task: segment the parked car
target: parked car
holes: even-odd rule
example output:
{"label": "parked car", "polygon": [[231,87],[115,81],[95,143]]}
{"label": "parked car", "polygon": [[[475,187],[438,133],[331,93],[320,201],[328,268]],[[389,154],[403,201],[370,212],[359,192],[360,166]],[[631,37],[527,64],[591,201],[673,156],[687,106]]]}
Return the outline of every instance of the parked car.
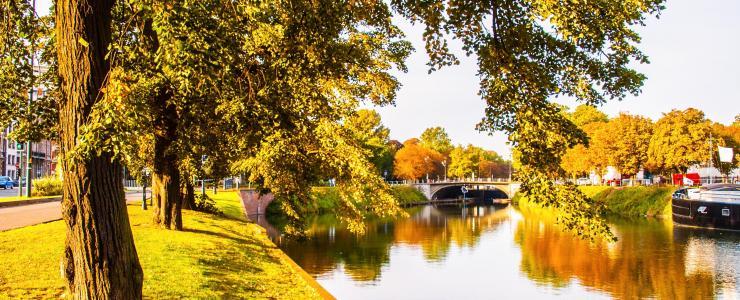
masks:
{"label": "parked car", "polygon": [[577,184],[580,185],[591,185],[592,182],[591,182],[590,178],[584,177],[577,179]]}
{"label": "parked car", "polygon": [[4,189],[13,189],[14,185],[14,183],[12,179],[10,177],[6,176],[0,176],[0,187],[2,187]]}

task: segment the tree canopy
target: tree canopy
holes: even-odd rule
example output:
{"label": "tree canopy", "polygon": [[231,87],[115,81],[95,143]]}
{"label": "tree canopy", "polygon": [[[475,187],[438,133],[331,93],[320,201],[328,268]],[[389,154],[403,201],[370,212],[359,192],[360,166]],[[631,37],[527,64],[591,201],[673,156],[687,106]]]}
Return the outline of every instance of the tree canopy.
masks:
{"label": "tree canopy", "polygon": [[432,149],[436,151],[445,155],[449,154],[453,147],[450,139],[445,129],[438,126],[425,129],[420,138],[420,142],[422,146]]}
{"label": "tree canopy", "polygon": [[645,77],[628,66],[631,62],[648,63],[648,58],[635,46],[640,40],[634,25],[644,25],[644,20],[651,15],[657,15],[663,8],[663,0],[636,0],[627,5],[619,1],[579,2],[568,5],[558,2],[540,0],[523,3],[518,1],[487,1],[471,3],[443,0],[426,1],[392,0],[392,5],[402,16],[426,26],[424,36],[431,71],[457,63],[457,59],[449,50],[447,39],[452,38],[462,41],[464,53],[477,56],[481,96],[487,105],[485,117],[478,126],[480,130],[505,132],[518,152],[518,158],[522,165],[518,175],[522,181],[522,191],[531,196],[533,202],[563,208],[560,220],[568,227],[586,236],[610,235],[607,225],[597,217],[602,209],[571,185],[554,185],[551,178],[560,171],[560,159],[567,149],[586,140],[586,134],[562,115],[559,108],[550,101],[553,97],[564,96],[573,97],[586,104],[598,105],[610,99],[621,99],[630,94],[638,94]]}
{"label": "tree canopy", "polygon": [[662,118],[657,121],[654,127],[654,133],[650,140],[648,151],[648,164],[652,170],[667,171],[673,171],[684,174],[689,167],[709,160],[709,144],[711,128],[702,111],[692,108],[684,110],[674,110],[664,114]]}
{"label": "tree canopy", "polygon": [[428,175],[435,172],[438,168],[437,163],[443,160],[443,155],[435,150],[422,146],[419,140],[415,138],[404,141],[404,147],[397,151],[394,162],[394,175],[397,177],[410,180],[415,180],[423,178],[423,176]]}

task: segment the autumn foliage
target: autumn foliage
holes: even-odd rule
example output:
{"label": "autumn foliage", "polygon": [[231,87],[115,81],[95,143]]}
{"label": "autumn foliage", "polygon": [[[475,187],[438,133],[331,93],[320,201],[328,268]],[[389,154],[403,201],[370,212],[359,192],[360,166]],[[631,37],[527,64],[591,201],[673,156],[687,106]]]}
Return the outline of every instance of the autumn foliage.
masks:
{"label": "autumn foliage", "polygon": [[437,168],[437,163],[443,160],[443,155],[436,151],[421,145],[418,139],[414,138],[404,141],[404,146],[396,154],[394,161],[394,173],[397,177],[410,180],[416,180],[421,178],[427,174],[434,172]]}

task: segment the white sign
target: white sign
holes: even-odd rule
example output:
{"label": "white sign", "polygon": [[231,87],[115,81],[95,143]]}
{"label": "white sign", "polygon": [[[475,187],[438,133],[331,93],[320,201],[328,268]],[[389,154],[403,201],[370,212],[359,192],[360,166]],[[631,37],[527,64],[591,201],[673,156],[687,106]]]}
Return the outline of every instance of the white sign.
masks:
{"label": "white sign", "polygon": [[718,148],[719,154],[719,158],[720,162],[732,162],[733,156],[733,148],[721,147],[720,145]]}

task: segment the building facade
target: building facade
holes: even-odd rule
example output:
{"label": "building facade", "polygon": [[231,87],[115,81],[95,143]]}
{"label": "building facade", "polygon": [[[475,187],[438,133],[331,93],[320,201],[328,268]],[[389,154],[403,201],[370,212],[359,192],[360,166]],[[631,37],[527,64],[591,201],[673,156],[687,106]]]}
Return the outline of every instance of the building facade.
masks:
{"label": "building facade", "polygon": [[[7,176],[17,180],[21,176],[25,176],[26,163],[27,161],[25,149],[25,143],[18,147],[17,142],[8,138],[9,133],[14,129],[12,125],[0,132],[0,175]],[[56,145],[48,140],[44,140],[31,143],[31,179],[36,178],[53,175],[55,174]]]}

